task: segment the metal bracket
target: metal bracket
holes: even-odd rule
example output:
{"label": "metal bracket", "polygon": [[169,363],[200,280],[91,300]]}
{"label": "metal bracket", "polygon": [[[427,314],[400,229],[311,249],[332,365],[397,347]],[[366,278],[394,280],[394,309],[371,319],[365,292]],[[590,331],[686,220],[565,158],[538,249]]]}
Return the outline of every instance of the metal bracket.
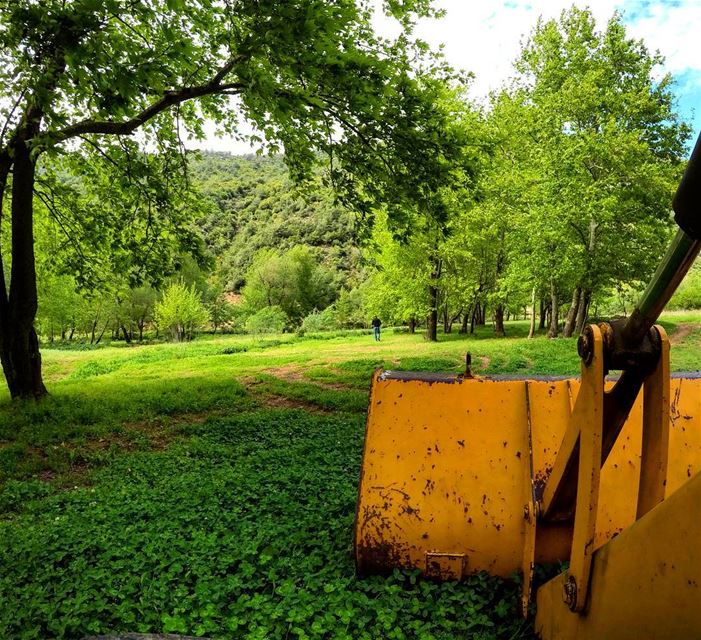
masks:
{"label": "metal bracket", "polygon": [[[582,356],[581,385],[557,459],[544,493],[542,509],[544,516],[552,516],[557,498],[567,486],[566,475],[570,469],[577,471],[576,494],[570,563],[563,585],[563,599],[572,611],[582,612],[586,605],[596,529],[601,468],[615,440],[605,443],[606,395],[604,387],[606,368],[605,337],[600,326],[592,325],[587,327],[585,352]],[[663,327],[655,326],[652,331],[660,346],[659,358],[653,370],[643,380],[643,427],[637,511],[636,519],[640,518],[665,498],[669,437],[670,375],[669,354],[669,342]],[[619,412],[627,414],[630,405],[626,402]]]}
{"label": "metal bracket", "polygon": [[656,324],[654,330],[659,334],[661,345],[661,353],[656,368],[644,382],[643,391],[643,421],[639,487],[636,519],[639,519],[664,499],[667,480],[670,426],[670,344],[664,328]]}
{"label": "metal bracket", "polygon": [[582,379],[580,389],[572,416],[572,423],[578,433],[579,440],[577,491],[572,546],[566,588],[563,597],[572,611],[581,611],[585,605],[592,559],[598,503],[602,453],[604,380],[603,336],[599,327],[592,324],[590,334],[592,357],[589,364],[582,360]]}

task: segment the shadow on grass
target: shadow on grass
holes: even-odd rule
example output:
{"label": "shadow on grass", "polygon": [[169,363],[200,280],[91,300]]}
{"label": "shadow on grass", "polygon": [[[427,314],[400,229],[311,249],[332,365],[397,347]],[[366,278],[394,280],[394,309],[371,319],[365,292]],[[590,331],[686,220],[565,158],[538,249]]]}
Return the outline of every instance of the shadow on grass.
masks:
{"label": "shadow on grass", "polygon": [[160,448],[176,436],[162,422],[176,416],[204,412],[235,412],[251,408],[254,403],[243,385],[231,379],[218,379],[203,376],[184,379],[155,378],[150,380],[104,377],[97,381],[67,382],[60,384],[54,393],[41,401],[7,401],[0,405],[0,481],[10,478],[37,476],[50,481],[56,476],[83,472],[87,468],[104,465],[125,451]]}
{"label": "shadow on grass", "polygon": [[277,396],[291,399],[307,405],[329,411],[352,412],[365,412],[367,407],[368,399],[369,383],[366,383],[368,391],[362,391],[350,389],[325,388],[312,382],[286,380],[269,374],[258,374],[251,380],[251,387],[254,393],[263,396]]}

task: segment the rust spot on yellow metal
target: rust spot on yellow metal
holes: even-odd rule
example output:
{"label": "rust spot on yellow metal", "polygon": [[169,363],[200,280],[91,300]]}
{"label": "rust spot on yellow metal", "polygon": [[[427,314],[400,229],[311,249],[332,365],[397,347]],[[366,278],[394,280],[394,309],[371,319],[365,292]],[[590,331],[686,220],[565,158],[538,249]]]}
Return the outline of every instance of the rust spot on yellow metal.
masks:
{"label": "rust spot on yellow metal", "polygon": [[[464,553],[469,572],[484,570],[507,577],[522,568],[526,523],[522,516],[524,505],[542,498],[544,484],[552,470],[579,388],[579,380],[501,380],[465,378],[454,384],[447,378],[424,381],[418,373],[404,379],[383,378],[381,372],[374,374],[368,418],[355,530],[357,567],[361,573],[386,572],[397,566],[426,570],[426,553]],[[635,521],[642,435],[642,397],[638,398],[601,472],[594,548],[600,547]],[[665,493],[667,497],[701,470],[701,377],[671,377],[669,461]],[[568,559],[572,534],[571,523],[538,525],[534,562],[553,562]],[[517,452],[532,452],[532,477],[529,455],[504,455],[504,448]],[[526,383],[529,392],[531,439],[529,443]]]}

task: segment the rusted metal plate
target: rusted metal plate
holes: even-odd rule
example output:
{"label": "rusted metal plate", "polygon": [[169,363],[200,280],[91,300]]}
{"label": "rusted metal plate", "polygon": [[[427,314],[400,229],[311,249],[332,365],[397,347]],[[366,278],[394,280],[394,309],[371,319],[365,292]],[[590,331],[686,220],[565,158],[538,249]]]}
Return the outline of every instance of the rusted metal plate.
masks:
{"label": "rusted metal plate", "polygon": [[537,602],[536,631],[543,640],[595,640],[613,638],[617,640],[701,638],[701,616],[698,611],[701,600],[701,519],[698,514],[701,503],[701,474],[697,474],[675,492],[618,536],[596,551],[593,558],[590,589],[585,611],[581,614],[571,612],[562,597],[565,573],[542,586],[538,591]]}
{"label": "rusted metal plate", "polygon": [[445,580],[460,580],[467,572],[467,559],[464,553],[444,553],[426,552],[426,565],[424,573],[427,577]]}
{"label": "rusted metal plate", "polygon": [[[523,507],[528,501],[524,470],[528,457],[525,392],[525,381],[499,382],[474,379],[459,380],[385,379],[379,374],[374,379],[368,420],[356,526],[356,559],[359,573],[386,572],[397,566],[414,567],[425,571],[427,554],[465,554],[470,572],[484,570],[498,575],[508,575],[521,564],[524,529]],[[436,578],[451,578],[453,571],[433,572]]]}
{"label": "rusted metal plate", "polygon": [[[464,554],[467,573],[482,570],[508,577],[523,567],[525,531],[524,508],[532,499],[529,458],[529,410],[534,482],[537,492],[547,479],[563,437],[579,387],[578,379],[528,379],[528,404],[525,379],[464,379],[457,376],[378,372],[374,375],[369,409],[355,529],[357,568],[361,574],[391,571],[395,567],[412,567],[426,572],[426,554]],[[641,397],[638,399],[601,473],[595,547],[600,546],[634,522],[638,487],[642,421]],[[671,401],[668,495],[701,469],[701,379],[694,375],[672,376],[670,387]],[[572,530],[567,525],[538,527],[535,562],[550,562],[568,559]]]}

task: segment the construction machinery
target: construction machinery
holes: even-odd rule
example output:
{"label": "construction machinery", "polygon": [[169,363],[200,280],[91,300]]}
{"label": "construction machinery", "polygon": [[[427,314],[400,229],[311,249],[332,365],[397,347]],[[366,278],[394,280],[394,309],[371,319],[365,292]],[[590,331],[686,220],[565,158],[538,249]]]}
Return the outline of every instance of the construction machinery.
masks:
{"label": "construction machinery", "polygon": [[535,628],[543,639],[701,638],[701,373],[670,374],[670,344],[663,327],[654,324],[701,249],[701,139],[700,135],[673,202],[678,232],[633,313],[626,319],[586,326],[578,342],[581,378],[493,376],[460,375],[376,370],[372,382],[355,527],[355,564],[360,575],[387,572],[396,567],[420,569],[426,577],[451,581],[482,570],[507,578],[521,571],[524,616],[532,599],[533,567],[539,563],[561,563],[568,568],[537,590]]}

